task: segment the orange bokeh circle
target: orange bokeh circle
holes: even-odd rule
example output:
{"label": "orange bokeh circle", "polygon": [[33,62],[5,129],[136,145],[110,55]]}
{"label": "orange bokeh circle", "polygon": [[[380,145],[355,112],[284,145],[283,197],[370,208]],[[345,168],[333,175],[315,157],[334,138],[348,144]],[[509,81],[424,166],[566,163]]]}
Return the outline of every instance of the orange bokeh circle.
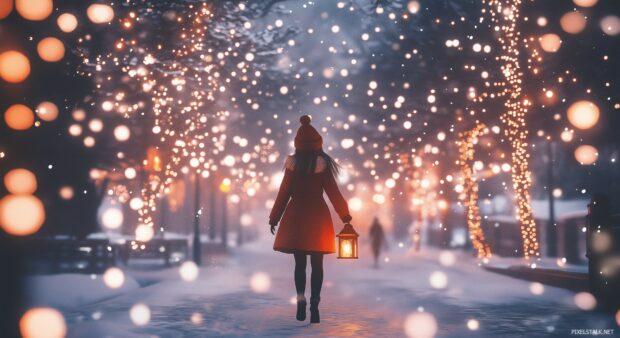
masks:
{"label": "orange bokeh circle", "polygon": [[67,332],[67,328],[65,320],[62,314],[58,310],[47,307],[39,307],[30,309],[24,313],[19,322],[19,327],[21,335],[25,338],[61,338],[66,336]]}
{"label": "orange bokeh circle", "polygon": [[30,73],[30,63],[27,57],[23,54],[19,52],[15,51],[6,51],[0,55],[0,77],[6,81],[12,83],[18,83],[23,81],[27,78]]}
{"label": "orange bokeh circle", "polygon": [[38,231],[44,223],[45,217],[45,210],[43,204],[37,197],[30,195],[9,195],[0,200],[0,226],[7,234],[18,236],[25,236],[30,235]]}
{"label": "orange bokeh circle", "polygon": [[46,19],[52,13],[53,9],[53,0],[15,0],[15,7],[18,13],[24,18],[28,20],[35,21],[40,21]]}
{"label": "orange bokeh circle", "polygon": [[36,191],[37,187],[37,183],[36,176],[30,171],[26,169],[20,168],[16,168],[18,169],[13,169],[6,173],[3,180],[6,188],[9,193],[17,195],[31,195]]}
{"label": "orange bokeh circle", "polygon": [[34,114],[30,108],[22,104],[15,104],[8,108],[5,113],[4,116],[5,121],[9,128],[16,130],[26,130],[33,126],[34,120]]}
{"label": "orange bokeh circle", "polygon": [[37,51],[39,55],[44,61],[51,62],[57,62],[61,60],[64,56],[65,52],[65,48],[63,44],[59,39],[52,37],[48,37],[41,40],[37,45]]}
{"label": "orange bokeh circle", "polygon": [[0,0],[0,19],[3,19],[7,17],[12,12],[13,8],[13,0]]}

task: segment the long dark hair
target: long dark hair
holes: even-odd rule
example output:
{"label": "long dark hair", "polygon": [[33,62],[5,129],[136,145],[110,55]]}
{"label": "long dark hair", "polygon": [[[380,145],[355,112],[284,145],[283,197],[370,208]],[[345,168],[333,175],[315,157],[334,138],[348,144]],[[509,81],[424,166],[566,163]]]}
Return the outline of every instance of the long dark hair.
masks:
{"label": "long dark hair", "polygon": [[332,175],[337,176],[339,175],[341,167],[336,161],[322,150],[323,149],[317,151],[311,150],[296,150],[293,156],[295,160],[295,171],[302,173],[311,174],[315,172],[318,156],[322,157],[325,161],[328,169]]}

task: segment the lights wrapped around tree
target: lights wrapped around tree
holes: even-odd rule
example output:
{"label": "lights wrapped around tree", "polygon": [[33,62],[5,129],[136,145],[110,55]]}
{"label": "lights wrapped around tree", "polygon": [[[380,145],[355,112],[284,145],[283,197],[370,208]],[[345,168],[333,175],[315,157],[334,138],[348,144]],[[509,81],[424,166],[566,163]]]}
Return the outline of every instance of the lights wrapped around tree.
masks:
{"label": "lights wrapped around tree", "polygon": [[528,162],[529,157],[527,140],[528,134],[526,120],[527,108],[531,103],[524,96],[522,91],[523,75],[519,61],[520,53],[519,46],[521,35],[517,27],[520,17],[521,0],[489,0],[485,1],[493,26],[497,28],[497,39],[501,47],[502,54],[497,58],[502,62],[500,69],[506,81],[497,83],[501,90],[499,96],[504,99],[504,105],[507,110],[500,118],[505,125],[505,132],[511,146],[512,178],[517,206],[517,218],[520,224],[523,244],[523,256],[528,260],[531,256],[540,257],[540,252],[536,224],[532,214],[531,197],[529,192],[531,185],[531,175]]}
{"label": "lights wrapped around tree", "polygon": [[346,223],[343,228],[337,236],[338,242],[338,259],[358,259],[358,234],[350,223]]}
{"label": "lights wrapped around tree", "polygon": [[474,129],[460,134],[461,137],[458,143],[459,149],[459,164],[460,164],[463,182],[463,192],[465,196],[465,203],[467,215],[467,223],[471,241],[474,247],[477,251],[478,258],[489,258],[492,254],[489,246],[485,239],[484,233],[481,227],[481,219],[478,206],[478,184],[473,175],[474,149],[474,141],[486,128],[484,124],[479,124]]}

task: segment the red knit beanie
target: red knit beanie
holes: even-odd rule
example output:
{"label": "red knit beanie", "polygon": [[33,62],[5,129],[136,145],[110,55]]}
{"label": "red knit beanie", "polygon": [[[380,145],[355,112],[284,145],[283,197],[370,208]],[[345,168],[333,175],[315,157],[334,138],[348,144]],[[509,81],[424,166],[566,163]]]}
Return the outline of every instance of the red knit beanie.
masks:
{"label": "red knit beanie", "polygon": [[312,150],[317,151],[322,148],[322,138],[314,127],[310,125],[311,120],[308,115],[303,115],[300,119],[301,126],[298,130],[294,142],[295,148],[298,150]]}

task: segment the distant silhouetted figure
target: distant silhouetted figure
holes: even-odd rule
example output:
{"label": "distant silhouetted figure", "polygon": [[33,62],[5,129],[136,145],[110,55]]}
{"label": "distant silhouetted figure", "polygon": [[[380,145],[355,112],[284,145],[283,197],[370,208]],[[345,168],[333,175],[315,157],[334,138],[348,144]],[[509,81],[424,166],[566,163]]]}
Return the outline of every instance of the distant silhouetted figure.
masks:
{"label": "distant silhouetted figure", "polygon": [[380,253],[382,247],[385,242],[385,235],[382,227],[379,222],[377,217],[375,217],[372,224],[370,228],[369,235],[371,243],[371,247],[374,259],[374,268],[378,268],[379,257]]}
{"label": "distant silhouetted figure", "polygon": [[288,156],[285,162],[285,174],[269,217],[272,235],[280,219],[282,220],[275,239],[274,250],[294,255],[295,261],[294,277],[297,294],[297,319],[303,321],[306,317],[306,300],[305,296],[307,256],[309,255],[312,267],[310,309],[310,323],[320,323],[318,306],[323,279],[323,255],[335,252],[335,235],[329,210],[323,198],[324,190],[344,224],[351,221],[347,202],[339,191],[335,178],[339,170],[337,163],[322,150],[322,138],[314,127],[310,125],[311,119],[305,115],[300,118],[301,125],[294,140],[295,150],[294,155]]}

